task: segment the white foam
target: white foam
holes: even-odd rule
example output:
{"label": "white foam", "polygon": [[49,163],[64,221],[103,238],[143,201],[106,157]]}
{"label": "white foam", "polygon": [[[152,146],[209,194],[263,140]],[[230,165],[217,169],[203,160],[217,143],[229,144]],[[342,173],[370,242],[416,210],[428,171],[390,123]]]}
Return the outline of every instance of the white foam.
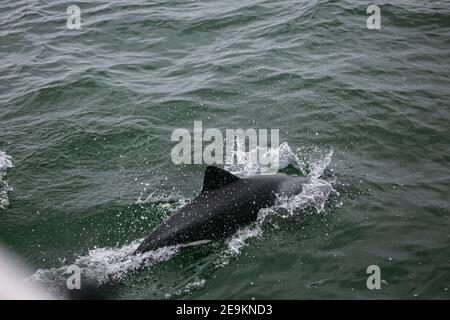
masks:
{"label": "white foam", "polygon": [[[268,215],[280,215],[284,218],[295,215],[300,213],[302,209],[309,207],[314,207],[318,213],[323,213],[326,201],[333,190],[331,184],[321,178],[326,169],[331,162],[334,150],[324,151],[318,148],[314,148],[314,150],[306,156],[304,154],[305,163],[308,163],[310,171],[308,175],[310,179],[307,183],[303,185],[302,192],[297,195],[289,197],[279,196],[277,202],[273,207],[260,210],[257,221],[239,230],[227,240],[227,249],[219,258],[216,262],[216,266],[223,266],[228,264],[231,258],[238,256],[241,252],[248,244],[249,240],[260,237],[263,232],[262,227]],[[284,167],[291,164],[297,167],[301,164],[300,158],[291,151],[291,149],[286,142],[279,146],[285,151],[279,155],[283,155],[280,160]],[[242,167],[237,173],[244,177],[253,174],[253,170],[247,171],[248,168]]]}
{"label": "white foam", "polygon": [[292,151],[287,142],[282,142],[278,148],[263,148],[257,147],[247,152],[245,150],[245,146],[241,145],[238,142],[236,153],[238,159],[244,159],[243,163],[237,163],[229,165],[225,165],[224,168],[228,171],[239,176],[247,176],[272,172],[270,167],[265,167],[255,161],[249,161],[252,159],[257,159],[257,155],[260,154],[264,163],[277,164],[280,169],[292,164],[303,171],[304,167],[300,160]]}
{"label": "white foam", "polygon": [[10,168],[14,167],[13,160],[11,157],[2,151],[0,151],[0,209],[2,209],[6,208],[9,204],[9,202],[8,193],[12,191],[13,189],[8,183],[8,181],[4,178],[6,174],[6,170]]}
{"label": "white foam", "polygon": [[55,268],[37,270],[28,280],[33,281],[46,283],[48,285],[58,285],[67,278],[67,270],[70,265],[77,265],[82,271],[83,276],[100,285],[112,280],[120,280],[130,272],[142,268],[149,267],[159,262],[165,261],[178,252],[180,246],[170,246],[140,254],[132,255],[143,239],[139,239],[121,247],[113,248],[108,247],[102,248],[95,248],[89,251],[87,254],[78,256],[73,263],[68,264]]}
{"label": "white foam", "polygon": [[13,159],[8,155],[5,152],[1,151],[0,151],[0,171],[3,171],[9,168],[12,168],[13,166]]}
{"label": "white foam", "polygon": [[110,281],[115,281],[123,279],[129,273],[136,270],[150,267],[159,262],[167,261],[178,252],[180,248],[205,244],[210,242],[210,240],[199,241],[191,243],[165,247],[139,254],[133,255],[134,252],[144,239],[139,239],[123,246],[114,248],[108,247],[91,249],[87,254],[78,256],[73,263],[65,263],[60,267],[45,269],[39,269],[31,276],[27,280],[35,282],[44,283],[52,289],[52,285],[58,286],[65,281],[69,275],[67,273],[69,266],[74,265],[80,268],[83,276],[91,281],[95,281],[97,285],[101,285]]}

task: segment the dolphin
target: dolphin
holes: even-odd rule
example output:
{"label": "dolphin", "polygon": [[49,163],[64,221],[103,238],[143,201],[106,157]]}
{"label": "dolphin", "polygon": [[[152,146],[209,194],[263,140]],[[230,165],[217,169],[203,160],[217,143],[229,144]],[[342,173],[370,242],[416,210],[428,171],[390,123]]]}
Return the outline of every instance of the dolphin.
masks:
{"label": "dolphin", "polygon": [[202,189],[198,196],[174,213],[164,221],[139,245],[134,254],[141,253],[167,246],[190,243],[207,240],[214,240],[231,235],[241,227],[257,219],[257,214],[260,209],[273,206],[277,199],[277,195],[288,196],[299,194],[302,190],[302,185],[308,182],[310,178],[299,175],[290,175],[283,173],[279,173],[271,175],[260,175],[240,178],[227,171],[214,166],[208,166],[205,171]]}

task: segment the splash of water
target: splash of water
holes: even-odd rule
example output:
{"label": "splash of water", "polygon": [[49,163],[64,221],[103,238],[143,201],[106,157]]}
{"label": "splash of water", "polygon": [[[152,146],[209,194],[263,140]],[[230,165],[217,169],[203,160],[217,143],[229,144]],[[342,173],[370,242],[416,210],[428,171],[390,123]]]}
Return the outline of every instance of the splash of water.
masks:
{"label": "splash of water", "polygon": [[333,150],[327,152],[324,156],[317,159],[309,163],[310,165],[309,181],[302,186],[302,192],[297,195],[291,197],[279,196],[275,208],[280,208],[285,210],[287,214],[292,216],[301,209],[311,206],[315,208],[319,212],[323,212],[326,201],[333,190],[331,183],[321,178],[331,161],[333,153]]}
{"label": "splash of water", "polygon": [[9,204],[9,202],[8,193],[12,191],[13,189],[4,178],[6,175],[6,170],[15,166],[13,164],[13,159],[8,155],[2,151],[0,151],[0,209],[5,209]]}
{"label": "splash of water", "polygon": [[[302,192],[294,196],[289,197],[283,196],[278,196],[277,202],[273,207],[259,210],[257,221],[239,230],[227,240],[227,248],[215,263],[220,267],[228,264],[232,258],[237,256],[241,253],[242,249],[248,245],[249,240],[260,237],[263,232],[262,228],[266,220],[269,215],[280,215],[284,218],[302,213],[302,209],[309,207],[315,208],[318,213],[324,212],[324,207],[326,202],[333,190],[332,185],[321,177],[331,162],[333,154],[333,150],[326,151],[316,148],[311,152],[303,156],[304,162],[294,153],[285,141],[279,148],[284,151],[280,153],[280,163],[285,167],[290,164],[296,167],[305,170],[303,163],[307,163],[309,168],[309,179],[307,183],[303,185]],[[253,175],[253,168],[242,167],[234,173],[244,176]]]}
{"label": "splash of water", "polygon": [[152,266],[156,263],[168,260],[177,253],[181,246],[170,246],[147,252],[141,254],[133,255],[134,252],[143,239],[140,239],[118,248],[95,248],[89,251],[87,254],[78,256],[72,264],[65,264],[60,267],[45,269],[39,269],[27,280],[44,283],[51,286],[57,286],[64,282],[68,275],[66,274],[67,270],[70,265],[75,265],[81,269],[83,276],[90,280],[95,281],[97,285],[101,285],[109,281],[115,281],[123,279],[128,273],[138,269]]}
{"label": "splash of water", "polygon": [[263,163],[278,164],[278,168],[283,168],[291,164],[295,164],[297,168],[303,172],[305,172],[304,166],[296,154],[291,149],[287,142],[283,142],[276,148],[263,148],[257,147],[247,152],[244,145],[238,140],[236,154],[238,159],[244,159],[243,163],[236,163],[229,165],[227,164],[223,167],[228,171],[239,176],[247,176],[260,174],[270,172],[269,168],[266,167],[255,161],[250,161],[250,159],[257,159],[258,154],[264,159]]}
{"label": "splash of water", "polygon": [[[309,169],[309,181],[304,185],[301,193],[295,196],[286,198],[279,197],[276,205],[270,208],[261,209],[255,222],[239,230],[226,241],[226,248],[218,257],[214,263],[216,267],[226,266],[233,258],[237,257],[248,244],[251,239],[256,239],[263,235],[263,226],[268,216],[280,214],[284,217],[298,214],[306,207],[314,207],[319,212],[323,212],[324,205],[332,190],[330,183],[320,178],[332,159],[333,151],[324,151],[316,149],[305,157],[303,162],[291,149],[287,143],[282,143],[280,147],[280,163],[286,166],[290,164],[303,169],[303,163],[308,163]],[[81,268],[84,275],[100,284],[124,278],[128,273],[142,268],[151,267],[156,263],[168,260],[186,245],[166,247],[133,256],[132,254],[143,239],[139,239],[121,247],[115,248],[95,248],[84,255],[78,256],[73,263]],[[47,269],[39,269],[29,280],[43,282],[49,284],[59,284],[67,278],[65,274],[69,265],[64,262],[62,267]],[[206,280],[199,278],[173,293],[167,293],[166,297],[181,295],[204,286]],[[152,193],[145,199],[139,198],[137,203],[160,203],[163,207],[165,201],[172,201],[166,195],[162,196],[156,193]],[[256,168],[243,166],[233,168],[233,173],[243,176],[253,175]],[[185,202],[185,198],[174,203],[176,207],[181,207]]]}
{"label": "splash of water", "polygon": [[[78,255],[73,262],[68,264],[65,258],[61,262],[61,266],[47,269],[39,269],[31,276],[27,280],[44,284],[49,287],[50,292],[57,294],[61,287],[66,281],[68,276],[66,273],[69,266],[75,265],[81,269],[83,277],[85,277],[98,285],[104,284],[110,281],[119,281],[131,272],[139,269],[151,267],[155,264],[169,259],[178,252],[180,248],[187,246],[194,245],[203,244],[204,242],[173,246],[164,247],[156,250],[146,252],[141,254],[133,255],[138,246],[144,239],[143,238],[119,247],[109,247],[95,248],[82,255]],[[186,202],[186,198],[180,198],[176,199],[173,195],[161,194],[153,192],[143,200],[142,196],[138,199],[137,203],[141,204],[148,203],[156,204],[160,210],[165,210],[171,212],[183,206]]]}

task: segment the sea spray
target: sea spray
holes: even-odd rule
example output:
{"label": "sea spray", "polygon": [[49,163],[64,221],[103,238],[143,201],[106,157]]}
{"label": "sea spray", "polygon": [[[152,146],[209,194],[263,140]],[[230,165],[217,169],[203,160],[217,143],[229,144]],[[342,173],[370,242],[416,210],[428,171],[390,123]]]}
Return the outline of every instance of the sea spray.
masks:
{"label": "sea spray", "polygon": [[0,209],[5,209],[9,204],[9,202],[8,193],[12,191],[13,189],[8,183],[8,182],[5,178],[7,169],[14,167],[13,160],[9,155],[2,151],[0,151]]}

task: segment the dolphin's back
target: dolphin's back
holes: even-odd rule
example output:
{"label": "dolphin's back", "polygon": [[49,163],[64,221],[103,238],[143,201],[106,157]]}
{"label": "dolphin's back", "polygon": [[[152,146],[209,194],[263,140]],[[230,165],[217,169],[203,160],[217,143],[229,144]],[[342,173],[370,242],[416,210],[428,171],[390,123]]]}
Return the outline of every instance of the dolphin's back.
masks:
{"label": "dolphin's back", "polygon": [[136,251],[138,253],[156,249],[164,246],[194,242],[201,240],[211,240],[230,235],[242,226],[256,220],[258,211],[262,208],[272,206],[276,200],[276,195],[286,179],[286,175],[279,175],[245,178],[241,179],[224,170],[214,167],[208,167],[205,172],[203,188],[199,195],[160,224],[142,243]]}

